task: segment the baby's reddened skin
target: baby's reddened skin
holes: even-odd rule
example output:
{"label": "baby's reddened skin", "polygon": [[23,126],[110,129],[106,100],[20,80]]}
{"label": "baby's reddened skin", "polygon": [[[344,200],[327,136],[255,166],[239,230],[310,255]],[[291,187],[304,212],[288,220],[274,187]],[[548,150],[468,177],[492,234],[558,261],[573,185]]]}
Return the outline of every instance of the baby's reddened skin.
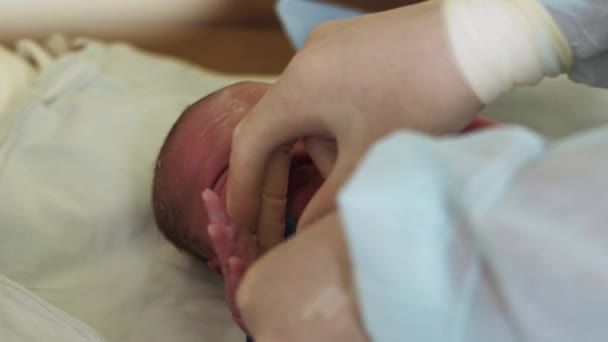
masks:
{"label": "baby's reddened skin", "polygon": [[[207,228],[210,221],[207,213],[204,209],[201,196],[204,190],[211,189],[217,194],[223,206],[226,202],[226,183],[232,135],[236,126],[263,95],[268,88],[268,84],[249,82],[235,84],[219,90],[207,96],[188,107],[176,122],[169,133],[160,151],[154,174],[153,197],[154,214],[160,230],[178,248],[198,258],[211,259],[216,255],[211,246]],[[296,217],[323,181],[310,160],[300,153],[294,153],[290,176],[290,187],[288,191],[288,209]]]}

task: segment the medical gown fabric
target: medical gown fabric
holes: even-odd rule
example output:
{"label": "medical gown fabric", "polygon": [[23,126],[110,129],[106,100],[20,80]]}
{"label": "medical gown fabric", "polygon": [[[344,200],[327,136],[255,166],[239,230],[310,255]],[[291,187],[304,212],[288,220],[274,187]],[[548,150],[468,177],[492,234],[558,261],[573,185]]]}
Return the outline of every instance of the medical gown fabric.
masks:
{"label": "medical gown fabric", "polygon": [[[83,50],[65,55],[49,65],[33,83],[14,98],[12,105],[0,114],[0,274],[49,307],[81,325],[87,326],[108,341],[244,341],[244,336],[232,322],[225,300],[222,280],[201,264],[177,252],[158,232],[154,222],[150,204],[152,176],[156,155],[165,136],[178,115],[190,104],[222,86],[253,77],[220,75],[171,59],[150,55],[123,44],[106,45],[90,41]],[[36,315],[37,309],[23,308],[32,311],[30,318],[11,309],[23,305],[13,300],[11,306],[0,305],[0,340],[17,335],[11,341],[27,340],[30,332],[25,328],[28,321],[54,324]],[[11,301],[5,292],[0,291],[1,303]]]}
{"label": "medical gown fabric", "polygon": [[354,275],[363,321],[373,341],[391,342],[404,341],[607,341],[608,335],[605,324],[608,316],[608,237],[606,204],[608,200],[608,125],[549,144],[533,131],[516,127],[493,128],[483,132],[462,137],[434,138],[407,131],[396,133],[376,143],[339,195],[339,208],[352,261]]}

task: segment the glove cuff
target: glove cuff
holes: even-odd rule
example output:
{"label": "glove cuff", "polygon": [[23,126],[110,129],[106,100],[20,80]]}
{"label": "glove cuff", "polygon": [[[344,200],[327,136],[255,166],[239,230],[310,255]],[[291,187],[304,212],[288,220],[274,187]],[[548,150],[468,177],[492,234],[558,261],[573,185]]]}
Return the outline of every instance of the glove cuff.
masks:
{"label": "glove cuff", "polygon": [[546,76],[555,76],[568,71],[572,62],[572,53],[565,36],[549,14],[538,0],[444,0],[442,9],[449,39],[457,61],[465,77],[481,101],[488,104],[515,86],[536,84]]}

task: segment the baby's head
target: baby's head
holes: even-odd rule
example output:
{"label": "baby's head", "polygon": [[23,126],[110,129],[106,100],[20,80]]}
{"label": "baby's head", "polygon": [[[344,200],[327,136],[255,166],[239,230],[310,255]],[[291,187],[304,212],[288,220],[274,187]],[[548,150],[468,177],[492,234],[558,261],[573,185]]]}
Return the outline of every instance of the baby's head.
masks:
{"label": "baby's head", "polygon": [[232,134],[236,126],[265,93],[270,85],[262,83],[242,82],[219,90],[207,96],[188,107],[177,120],[167,136],[159,154],[154,173],[152,196],[154,214],[158,227],[167,239],[179,249],[203,260],[211,258],[213,254],[209,241],[207,229],[209,222],[200,194],[206,189],[213,189],[220,197],[221,201],[225,204],[227,169],[230,153]]}

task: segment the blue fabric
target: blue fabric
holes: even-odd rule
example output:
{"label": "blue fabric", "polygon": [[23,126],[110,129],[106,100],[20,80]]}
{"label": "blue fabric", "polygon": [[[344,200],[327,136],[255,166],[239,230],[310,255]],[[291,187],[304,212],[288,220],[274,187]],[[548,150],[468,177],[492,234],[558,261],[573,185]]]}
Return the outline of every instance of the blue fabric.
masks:
{"label": "blue fabric", "polygon": [[276,12],[292,44],[297,50],[301,49],[312,30],[318,25],[328,21],[348,18],[364,14],[364,12],[346,7],[322,3],[312,0],[278,0],[276,7]]}
{"label": "blue fabric", "polygon": [[[487,130],[482,133],[464,136],[436,139],[415,132],[401,131],[382,139],[373,146],[338,195],[338,206],[348,247],[362,320],[371,340],[387,342],[416,341],[434,342],[447,341],[509,341],[513,340],[466,338],[473,318],[471,311],[476,304],[479,269],[479,262],[470,236],[475,236],[482,229],[475,225],[477,218],[486,214],[510,187],[513,177],[543,154],[543,141],[531,132],[517,128]],[[483,329],[491,323],[486,321],[478,326]],[[496,324],[491,331],[496,332],[500,325]],[[495,311],[483,311],[491,315]]]}

